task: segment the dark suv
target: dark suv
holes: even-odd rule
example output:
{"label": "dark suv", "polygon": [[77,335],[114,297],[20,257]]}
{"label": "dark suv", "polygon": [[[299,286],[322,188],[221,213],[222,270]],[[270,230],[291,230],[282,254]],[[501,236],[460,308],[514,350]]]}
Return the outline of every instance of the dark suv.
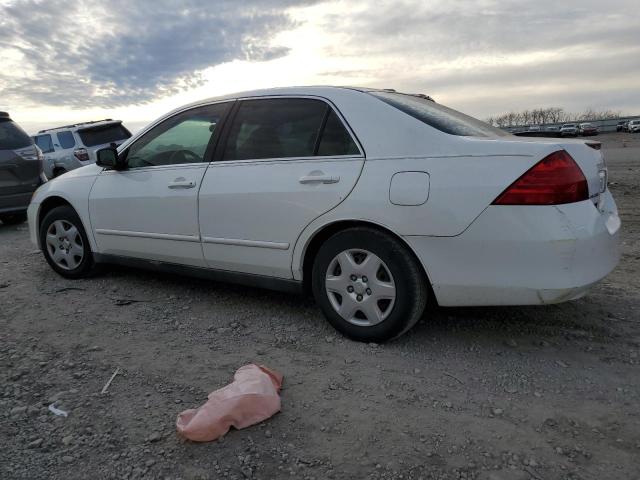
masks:
{"label": "dark suv", "polygon": [[46,179],[43,174],[43,159],[41,151],[35,146],[31,138],[14,122],[10,118],[7,112],[0,112],[0,222],[7,224],[16,224],[26,221],[26,211],[33,193]]}

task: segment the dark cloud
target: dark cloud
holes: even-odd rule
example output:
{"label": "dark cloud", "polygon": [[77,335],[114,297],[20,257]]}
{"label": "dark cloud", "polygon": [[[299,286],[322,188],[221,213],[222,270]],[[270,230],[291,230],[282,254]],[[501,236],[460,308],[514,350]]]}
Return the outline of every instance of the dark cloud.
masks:
{"label": "dark cloud", "polygon": [[236,59],[259,61],[286,55],[287,48],[269,46],[276,33],[292,27],[292,20],[283,12],[286,7],[314,2],[286,0],[220,0],[216,1],[196,0],[176,1],[162,0],[135,1],[117,0],[103,2],[96,0],[20,0],[0,8],[0,56],[21,51],[23,71],[0,70],[0,96],[4,101],[16,99],[29,103],[76,107],[113,106],[141,103],[202,84],[200,72],[208,67]]}

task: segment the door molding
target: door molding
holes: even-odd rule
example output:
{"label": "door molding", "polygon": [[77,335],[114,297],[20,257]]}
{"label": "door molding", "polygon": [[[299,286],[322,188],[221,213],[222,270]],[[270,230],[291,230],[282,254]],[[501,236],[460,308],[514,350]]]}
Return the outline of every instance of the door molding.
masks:
{"label": "door molding", "polygon": [[96,234],[115,236],[119,236],[143,238],[180,241],[195,242],[199,242],[200,240],[199,236],[187,235],[167,234],[131,231],[104,229],[95,229]]}
{"label": "door molding", "polygon": [[259,241],[240,239],[220,238],[203,236],[201,241],[204,243],[241,246],[246,247],[252,247],[273,249],[288,250],[290,246],[290,243],[280,242]]}

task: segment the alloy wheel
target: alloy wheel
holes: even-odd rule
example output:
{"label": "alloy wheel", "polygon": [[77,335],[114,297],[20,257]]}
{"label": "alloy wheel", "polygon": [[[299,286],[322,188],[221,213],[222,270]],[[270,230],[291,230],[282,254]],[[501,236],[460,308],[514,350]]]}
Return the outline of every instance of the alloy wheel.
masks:
{"label": "alloy wheel", "polygon": [[396,285],[389,269],[381,258],[369,251],[361,249],[350,249],[337,254],[330,263],[325,276],[325,286],[327,295],[332,306],[342,318],[352,324],[359,326],[371,326],[379,324],[387,318],[392,311],[396,297]]}
{"label": "alloy wheel", "polygon": [[78,229],[72,223],[67,220],[56,220],[51,224],[47,230],[46,239],[46,247],[49,254],[54,263],[59,267],[65,270],[74,270],[80,265],[84,257],[84,247],[82,237]]}

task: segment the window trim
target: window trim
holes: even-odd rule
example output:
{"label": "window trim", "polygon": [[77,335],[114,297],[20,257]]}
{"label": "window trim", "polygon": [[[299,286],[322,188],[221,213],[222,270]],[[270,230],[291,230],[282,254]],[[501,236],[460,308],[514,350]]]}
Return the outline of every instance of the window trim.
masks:
{"label": "window trim", "polygon": [[[234,98],[188,106],[167,116],[162,117],[135,136],[130,138],[128,143],[123,143],[124,149],[118,153],[118,158],[127,162],[127,168],[123,172],[134,171],[142,171],[150,169],[167,168],[173,168],[181,166],[208,165],[211,163],[217,148],[218,144],[226,125],[227,121],[237,102]],[[213,133],[205,150],[205,156],[201,162],[181,163],[166,165],[152,165],[130,168],[128,165],[128,156],[130,148],[143,138],[154,129],[164,123],[178,116],[193,110],[212,106],[225,103],[229,104],[220,119],[220,127]]]}
{"label": "window trim", "polygon": [[[338,108],[328,98],[312,95],[296,95],[289,94],[285,95],[271,95],[238,97],[236,103],[233,108],[229,113],[214,154],[212,162],[220,164],[233,164],[237,162],[247,163],[264,162],[282,162],[299,161],[303,160],[307,161],[321,159],[344,159],[351,158],[366,159],[366,153],[361,143],[349,124]],[[348,133],[358,149],[359,154],[349,155],[317,156],[319,155],[290,157],[273,157],[257,159],[242,159],[224,160],[223,156],[232,126],[236,118],[236,116],[242,101],[263,100],[269,100],[271,99],[301,99],[318,100],[325,103],[326,109],[314,150],[314,152],[317,152],[327,120],[332,109]]]}

